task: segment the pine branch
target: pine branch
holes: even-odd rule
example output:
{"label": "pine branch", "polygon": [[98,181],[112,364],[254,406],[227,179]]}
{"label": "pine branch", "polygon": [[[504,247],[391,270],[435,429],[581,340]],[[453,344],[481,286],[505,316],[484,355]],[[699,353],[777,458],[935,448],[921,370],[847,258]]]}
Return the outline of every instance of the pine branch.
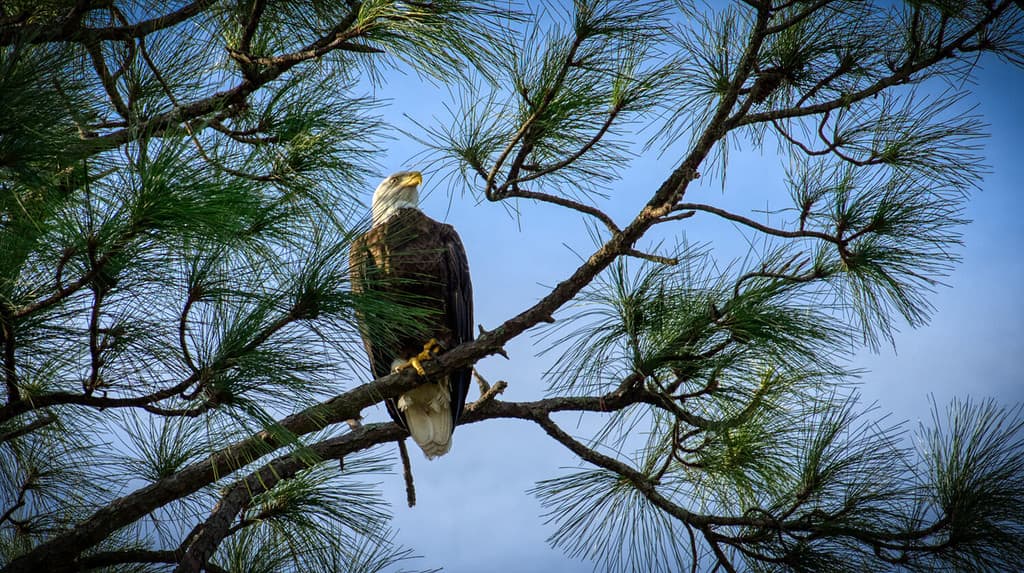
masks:
{"label": "pine branch", "polygon": [[30,422],[18,428],[6,432],[0,435],[0,445],[18,438],[32,433],[57,421],[57,417],[50,412],[44,412]]}
{"label": "pine branch", "polygon": [[533,148],[533,143],[530,138],[534,125],[551,104],[561,89],[569,72],[572,67],[579,49],[586,38],[577,32],[560,64],[559,68],[551,84],[540,99],[535,105],[531,105],[531,115],[524,121],[494,162],[493,166],[485,179],[485,196],[491,200],[497,200],[501,198],[495,185],[496,177],[515,148],[522,143],[516,156],[512,161],[506,181],[506,185],[517,179],[524,162]]}
{"label": "pine branch", "polygon": [[785,119],[820,114],[849,106],[853,103],[873,97],[887,89],[912,81],[915,74],[928,69],[945,60],[957,59],[957,52],[970,48],[969,42],[988,27],[1012,6],[1013,0],[1004,0],[993,6],[987,15],[970,28],[928,57],[917,61],[911,57],[891,74],[878,79],[871,85],[851,93],[846,93],[832,100],[806,106],[800,106],[730,117],[727,124],[732,128]]}
{"label": "pine branch", "polygon": [[102,53],[102,47],[98,41],[91,41],[86,44],[86,48],[92,60],[94,69],[102,84],[106,92],[108,98],[117,113],[127,121],[132,115],[128,105],[123,100],[116,84],[116,79],[109,69]]}
{"label": "pine branch", "polygon": [[266,0],[255,0],[252,5],[251,11],[246,21],[242,36],[239,40],[237,50],[241,53],[248,53],[251,48],[251,42],[258,28],[261,18],[266,7]]}
{"label": "pine branch", "polygon": [[742,55],[728,88],[721,97],[715,112],[695,142],[692,149],[683,161],[660,186],[645,208],[643,215],[646,225],[652,224],[651,220],[663,217],[669,213],[675,205],[683,196],[690,181],[694,180],[700,166],[715,144],[726,135],[731,128],[730,114],[738,99],[744,85],[754,70],[758,55],[766,38],[770,12],[765,6],[758,6],[756,18]]}
{"label": "pine branch", "polygon": [[[240,460],[255,460],[282,446],[280,431],[301,436],[357,416],[361,410],[378,402],[382,396],[395,396],[416,386],[419,379],[408,370],[355,388],[347,393],[279,421],[277,432],[264,431],[215,452],[207,460],[193,464],[173,474],[114,501],[94,514],[71,531],[56,536],[10,564],[8,572],[29,571],[34,567],[70,561],[74,556],[104,539],[111,533],[172,501],[192,493],[240,469]],[[486,403],[482,409],[465,414],[464,423],[492,417],[521,417],[520,412],[541,409],[550,412],[568,410],[607,411],[623,407],[633,401],[623,389],[610,395],[583,399],[559,398],[532,403],[497,406],[504,403],[492,400]],[[360,449],[395,439],[405,431],[393,424],[363,425],[342,438],[364,445]],[[257,481],[265,478],[269,484],[277,483],[278,476],[291,475],[305,467],[306,457],[294,455],[280,458],[248,477]],[[229,515],[223,527],[219,525],[204,538],[210,540],[196,554],[205,554],[221,541],[234,515],[241,509],[243,497],[233,498],[217,516]],[[321,442],[322,451],[313,447],[313,453],[325,459],[339,459],[353,450],[346,450],[334,456],[326,454],[335,442]],[[444,360],[444,354],[435,361]]]}
{"label": "pine branch", "polygon": [[[207,381],[220,371],[230,368],[234,359],[254,351],[283,329],[304,317],[294,309],[280,316],[255,333],[245,344],[202,368],[193,368],[193,373],[176,384],[137,396],[121,398],[110,398],[106,396],[94,396],[93,391],[102,385],[99,370],[103,363],[102,353],[105,349],[99,339],[99,308],[103,297],[98,290],[95,294],[90,317],[90,376],[83,383],[83,393],[58,392],[42,393],[23,400],[11,401],[0,408],[0,424],[28,412],[60,405],[72,405],[85,406],[101,409],[128,408],[142,408],[158,415],[195,417],[218,405],[216,397],[212,397],[199,406],[187,409],[165,409],[154,404],[176,396],[190,398],[195,396],[205,389]],[[109,259],[108,255],[98,258],[92,268],[102,268],[104,258]]]}
{"label": "pine branch", "polygon": [[[76,566],[82,571],[104,568],[117,565],[146,563],[153,564],[174,564],[180,562],[181,556],[180,551],[131,549],[127,550],[98,552],[81,558],[76,562]],[[203,569],[211,573],[229,573],[228,570],[208,562]]]}
{"label": "pine branch", "polygon": [[[529,174],[508,180],[492,193],[497,196],[506,196],[509,188],[513,189],[511,196],[517,196],[518,188],[521,184],[556,172],[576,162],[597,145],[606,135],[623,109],[623,104],[620,103],[612,107],[602,125],[586,143],[577,150],[563,159],[550,165],[540,166],[536,169],[531,169]],[[524,169],[526,165],[522,165],[519,169]]]}
{"label": "pine branch", "polygon": [[77,7],[63,21],[51,24],[32,24],[10,25],[0,28],[0,46],[5,46],[24,41],[32,44],[56,42],[80,42],[87,43],[91,41],[104,40],[122,41],[143,37],[157,31],[175,26],[201,13],[216,4],[217,0],[198,0],[180,8],[176,11],[130,25],[102,28],[81,27],[81,18],[86,11]]}

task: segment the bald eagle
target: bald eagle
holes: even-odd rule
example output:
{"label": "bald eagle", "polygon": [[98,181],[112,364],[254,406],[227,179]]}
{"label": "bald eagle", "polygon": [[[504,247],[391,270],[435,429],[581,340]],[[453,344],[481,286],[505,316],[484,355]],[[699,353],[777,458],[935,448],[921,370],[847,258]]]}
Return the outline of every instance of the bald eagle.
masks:
{"label": "bald eagle", "polygon": [[[462,242],[453,227],[431,219],[418,208],[418,186],[423,182],[420,172],[409,171],[394,174],[384,179],[372,195],[372,228],[352,243],[350,251],[350,265],[353,288],[356,292],[377,292],[388,296],[409,307],[411,316],[422,316],[420,328],[391,328],[387,325],[374,324],[370,314],[359,314],[360,331],[375,378],[409,367],[424,375],[421,363],[439,352],[473,339],[473,312],[472,291],[467,258]],[[430,460],[450,450],[453,429],[462,413],[471,379],[471,368],[459,368],[440,380],[429,380],[385,404],[395,423],[405,427]]]}

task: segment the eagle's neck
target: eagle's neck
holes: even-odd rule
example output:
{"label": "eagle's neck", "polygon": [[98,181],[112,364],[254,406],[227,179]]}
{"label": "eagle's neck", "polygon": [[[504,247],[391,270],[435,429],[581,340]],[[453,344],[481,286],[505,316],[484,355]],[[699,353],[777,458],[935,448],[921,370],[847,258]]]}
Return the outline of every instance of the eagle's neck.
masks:
{"label": "eagle's neck", "polygon": [[375,227],[385,222],[397,214],[400,209],[419,209],[416,200],[396,200],[394,201],[374,201],[372,208],[372,226]]}

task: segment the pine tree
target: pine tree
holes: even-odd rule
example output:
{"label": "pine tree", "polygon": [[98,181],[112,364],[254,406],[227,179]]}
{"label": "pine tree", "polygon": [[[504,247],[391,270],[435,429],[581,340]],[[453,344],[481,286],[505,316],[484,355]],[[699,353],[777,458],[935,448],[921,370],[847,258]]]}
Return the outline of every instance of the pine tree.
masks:
{"label": "pine tree", "polygon": [[[895,328],[929,321],[929,295],[956,261],[965,204],[982,179],[982,119],[959,110],[979,57],[1024,64],[1024,10],[1013,0],[871,2],[852,0],[744,0],[712,7],[662,0],[581,0],[524,5],[484,0],[266,1],[11,0],[0,3],[0,337],[5,384],[0,409],[0,553],[6,571],[379,571],[404,563],[414,551],[395,544],[386,503],[374,484],[404,431],[392,423],[345,424],[365,409],[418,384],[410,370],[368,382],[354,317],[361,310],[403,329],[416,323],[407,308],[348,288],[348,244],[366,228],[366,191],[375,185],[376,157],[392,134],[388,103],[361,94],[409,70],[452,92],[451,117],[424,120],[417,135],[432,173],[449,179],[456,200],[498,201],[514,212],[526,203],[548,203],[590,221],[595,248],[537,303],[431,362],[433,376],[502,352],[506,343],[537,327],[550,364],[548,396],[527,403],[498,400],[496,385],[468,409],[463,424],[508,417],[534,422],[582,463],[578,471],[538,483],[535,491],[556,527],[551,543],[606,570],[839,571],[1024,570],[1024,417],[1020,408],[967,400],[940,407],[912,443],[856,400],[847,359],[856,349],[891,343]],[[790,207],[772,222],[687,198],[696,178],[727,180],[730,147],[743,144],[787,157]],[[640,248],[652,236],[677,237],[694,217],[720,218],[761,238],[745,260],[722,265],[709,250],[671,240]],[[636,153],[662,155],[662,184],[636,190],[623,176]],[[552,419],[555,412],[599,413],[605,425],[593,436],[576,438]],[[618,221],[602,208],[607,193],[635,196],[634,216]]]}

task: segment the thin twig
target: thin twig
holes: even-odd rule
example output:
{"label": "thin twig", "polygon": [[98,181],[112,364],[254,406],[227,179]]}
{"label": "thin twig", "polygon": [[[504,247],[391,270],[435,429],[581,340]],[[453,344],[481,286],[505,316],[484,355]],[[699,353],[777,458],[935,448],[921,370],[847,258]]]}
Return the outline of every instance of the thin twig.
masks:
{"label": "thin twig", "polygon": [[736,570],[717,542],[714,535],[708,527],[704,527],[702,528],[698,528],[702,533],[713,551],[720,565],[729,573],[736,573]]}
{"label": "thin twig", "polygon": [[0,524],[1,524],[7,521],[16,521],[13,517],[14,512],[25,505],[27,492],[30,488],[34,487],[35,477],[35,473],[30,473],[19,487],[18,494],[14,504],[7,508],[1,516],[0,514]]}
{"label": "thin twig", "polygon": [[495,190],[494,182],[498,173],[516,146],[523,142],[519,152],[514,159],[505,183],[510,183],[518,178],[518,172],[522,164],[533,147],[532,142],[526,140],[534,124],[561,89],[584,38],[577,34],[569,48],[561,65],[549,89],[533,109],[531,114],[523,123],[498,157],[485,179],[485,194],[487,198],[493,200],[500,198],[494,194]]}
{"label": "thin twig", "polygon": [[88,378],[83,382],[83,389],[86,395],[90,395],[103,384],[99,374],[104,362],[102,354],[103,350],[99,342],[99,325],[101,314],[101,308],[104,298],[104,288],[99,286],[94,287],[93,300],[90,311],[89,328],[89,338],[90,370]]}
{"label": "thin twig", "polygon": [[634,249],[628,249],[625,254],[629,256],[661,264],[672,266],[679,264],[679,259],[674,257],[668,257],[647,253]]}
{"label": "thin twig", "polygon": [[746,217],[709,205],[693,203],[679,203],[676,208],[681,209],[707,212],[744,225],[767,234],[785,238],[815,238],[838,245],[842,243],[841,238],[825,233],[805,230],[789,231],[764,225]]}
{"label": "thin twig", "polygon": [[476,368],[472,368],[472,373],[474,377],[478,382],[479,390],[481,395],[486,394],[490,389],[490,383],[478,372]]}
{"label": "thin twig", "polygon": [[530,174],[517,178],[502,185],[499,190],[508,188],[510,186],[514,187],[525,182],[536,179],[559,170],[572,164],[593,148],[607,133],[622,109],[622,104],[618,104],[609,111],[608,116],[595,134],[578,150],[562,160],[553,164],[532,169]]}
{"label": "thin twig", "polygon": [[196,300],[191,288],[179,317],[178,334],[180,348],[184,362],[193,373],[200,372],[193,360],[187,342],[188,315],[192,306]]}

